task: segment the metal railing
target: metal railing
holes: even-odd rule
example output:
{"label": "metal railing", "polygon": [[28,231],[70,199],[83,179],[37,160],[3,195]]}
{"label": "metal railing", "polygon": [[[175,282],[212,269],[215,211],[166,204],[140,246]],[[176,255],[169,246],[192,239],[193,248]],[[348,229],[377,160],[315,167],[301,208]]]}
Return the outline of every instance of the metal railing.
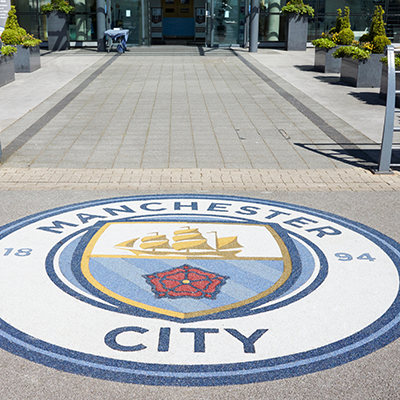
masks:
{"label": "metal railing", "polygon": [[386,106],[384,126],[381,147],[379,166],[375,173],[382,174],[388,174],[392,172],[390,167],[396,166],[400,166],[400,164],[395,164],[391,163],[393,149],[396,149],[393,145],[393,137],[395,131],[400,132],[400,126],[394,126],[395,118],[395,113],[400,113],[400,109],[395,109],[396,94],[400,94],[400,90],[396,90],[396,74],[400,73],[400,71],[396,71],[395,64],[395,53],[400,53],[400,49],[395,49],[393,45],[386,46],[385,52],[388,62],[388,80],[387,85]]}

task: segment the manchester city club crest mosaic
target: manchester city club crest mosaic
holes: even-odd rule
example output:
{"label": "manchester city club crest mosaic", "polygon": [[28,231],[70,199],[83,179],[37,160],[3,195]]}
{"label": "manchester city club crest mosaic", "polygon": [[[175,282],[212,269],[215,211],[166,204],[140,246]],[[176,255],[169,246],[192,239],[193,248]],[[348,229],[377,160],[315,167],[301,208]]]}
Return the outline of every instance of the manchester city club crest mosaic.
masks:
{"label": "manchester city club crest mosaic", "polygon": [[368,354],[398,338],[400,334],[399,281],[400,245],[377,231],[329,213],[279,202],[228,196],[194,195],[161,195],[106,199],[68,206],[31,216],[3,227],[0,233],[1,268],[0,273],[0,347],[25,358],[61,370],[103,379],[142,384],[195,386],[239,384],[287,378],[337,366]]}

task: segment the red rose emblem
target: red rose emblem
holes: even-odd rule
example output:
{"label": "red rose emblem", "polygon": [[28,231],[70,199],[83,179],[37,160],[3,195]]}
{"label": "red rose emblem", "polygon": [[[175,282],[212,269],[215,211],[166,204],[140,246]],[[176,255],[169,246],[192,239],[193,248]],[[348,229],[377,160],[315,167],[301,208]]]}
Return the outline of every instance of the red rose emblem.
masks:
{"label": "red rose emblem", "polygon": [[214,299],[219,292],[221,287],[229,277],[218,275],[214,273],[208,272],[198,268],[194,268],[184,264],[183,266],[166,271],[143,276],[151,287],[157,298],[178,298],[182,297],[205,298]]}

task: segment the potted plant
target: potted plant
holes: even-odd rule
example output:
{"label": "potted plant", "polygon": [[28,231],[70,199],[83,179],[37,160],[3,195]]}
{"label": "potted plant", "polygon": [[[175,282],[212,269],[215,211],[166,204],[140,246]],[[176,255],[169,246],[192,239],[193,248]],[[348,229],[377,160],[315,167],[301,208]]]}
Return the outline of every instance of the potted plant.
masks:
{"label": "potted plant", "polygon": [[41,13],[46,14],[47,20],[48,42],[48,47],[50,51],[56,51],[69,49],[70,45],[68,21],[68,14],[74,11],[74,7],[70,5],[67,1],[61,0],[51,0],[51,3],[41,6]]}
{"label": "potted plant", "polygon": [[32,72],[40,68],[40,52],[39,45],[42,40],[36,39],[25,31],[25,29],[21,28],[18,23],[15,6],[11,6],[2,36],[3,43],[7,45],[12,45],[17,47],[17,51],[14,56],[14,64],[15,72]]}
{"label": "potted plant", "polygon": [[369,33],[362,36],[359,43],[353,46],[343,47],[338,49],[334,52],[333,57],[342,58],[341,75],[341,81],[356,87],[379,87],[381,82],[382,66],[380,59],[382,58],[384,49],[386,45],[390,44],[390,40],[386,36],[383,19],[384,9],[380,6],[376,5],[370,28]]}
{"label": "potted plant", "polygon": [[341,65],[341,59],[332,56],[338,47],[352,44],[354,40],[354,34],[350,26],[350,11],[349,7],[345,7],[345,14],[342,18],[342,9],[337,10],[338,13],[335,26],[330,30],[328,34],[323,33],[321,38],[312,41],[312,43],[315,47],[314,70],[329,73],[340,73]]}
{"label": "potted plant", "polygon": [[3,45],[0,50],[0,87],[5,85],[15,80],[14,61],[14,53],[18,50],[13,46],[7,45]]}
{"label": "potted plant", "polygon": [[286,50],[291,51],[306,51],[307,45],[308,23],[308,17],[314,17],[314,9],[310,6],[304,4],[303,0],[291,0],[282,8],[282,12],[287,16],[286,29]]}
{"label": "potted plant", "polygon": [[[388,74],[388,61],[387,57],[382,57],[380,61],[381,61],[382,65],[382,74],[381,79],[380,92],[379,97],[384,100],[386,101],[387,94]],[[395,67],[396,71],[400,71],[400,54],[395,54]],[[400,74],[396,74],[395,78],[396,82],[396,89],[400,91]],[[395,106],[400,109],[400,95],[396,95],[396,100]]]}

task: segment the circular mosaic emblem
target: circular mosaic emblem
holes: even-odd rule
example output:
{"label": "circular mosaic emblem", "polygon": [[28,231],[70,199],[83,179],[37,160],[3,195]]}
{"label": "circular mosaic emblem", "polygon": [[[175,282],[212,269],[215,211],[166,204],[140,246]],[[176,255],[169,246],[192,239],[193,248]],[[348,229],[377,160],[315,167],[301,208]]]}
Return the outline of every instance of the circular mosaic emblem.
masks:
{"label": "circular mosaic emblem", "polygon": [[109,380],[156,385],[224,385],[280,379],[334,367],[372,352],[397,338],[400,334],[399,271],[400,246],[391,239],[367,227],[331,214],[285,203],[226,196],[160,195],[109,199],[68,206],[31,216],[3,227],[0,233],[1,266],[0,271],[0,347],[33,361],[62,370]]}

